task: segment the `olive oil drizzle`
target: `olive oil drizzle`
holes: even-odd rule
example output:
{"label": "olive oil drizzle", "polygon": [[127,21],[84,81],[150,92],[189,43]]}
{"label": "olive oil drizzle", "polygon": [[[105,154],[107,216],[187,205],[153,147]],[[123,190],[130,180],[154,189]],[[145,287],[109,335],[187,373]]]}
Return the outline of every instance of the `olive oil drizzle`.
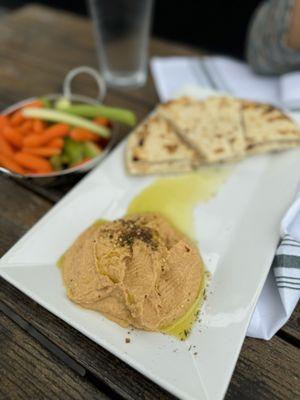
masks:
{"label": "olive oil drizzle", "polygon": [[174,226],[185,234],[190,237],[194,237],[193,210],[198,203],[205,202],[215,195],[220,185],[226,178],[228,174],[228,168],[210,168],[206,168],[196,172],[183,175],[161,178],[154,181],[154,183],[147,187],[132,200],[128,207],[127,213],[129,214],[144,212],[158,212],[166,217]]}

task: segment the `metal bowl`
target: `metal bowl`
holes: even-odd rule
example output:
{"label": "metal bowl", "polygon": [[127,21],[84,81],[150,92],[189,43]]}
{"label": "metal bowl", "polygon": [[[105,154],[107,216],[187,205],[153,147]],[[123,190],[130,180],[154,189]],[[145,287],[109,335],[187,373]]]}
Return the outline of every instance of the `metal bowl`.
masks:
{"label": "metal bowl", "polygon": [[[113,125],[111,132],[111,136],[106,146],[100,155],[81,165],[63,170],[44,174],[35,174],[21,175],[11,171],[3,167],[0,167],[0,172],[7,176],[11,177],[17,180],[26,181],[30,181],[38,184],[42,186],[56,186],[76,180],[83,174],[84,174],[91,170],[103,160],[113,145],[117,136],[116,125]],[[37,99],[36,96],[19,102],[3,110],[1,114],[9,114],[17,110],[21,107]],[[96,100],[85,96],[79,95],[71,94],[67,97],[74,103],[79,102],[89,104],[97,104]],[[51,94],[44,97],[54,101],[62,97],[62,95],[56,94]]]}

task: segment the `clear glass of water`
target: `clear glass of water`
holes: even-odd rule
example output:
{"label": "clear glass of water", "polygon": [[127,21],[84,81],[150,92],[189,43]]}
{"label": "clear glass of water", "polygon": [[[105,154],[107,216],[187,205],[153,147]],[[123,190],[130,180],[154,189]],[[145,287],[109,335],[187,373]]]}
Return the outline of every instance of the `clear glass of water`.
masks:
{"label": "clear glass of water", "polygon": [[89,0],[90,10],[94,25],[101,72],[103,77],[109,86],[124,87],[133,87],[145,85],[147,74],[148,46],[153,4],[153,0]]}

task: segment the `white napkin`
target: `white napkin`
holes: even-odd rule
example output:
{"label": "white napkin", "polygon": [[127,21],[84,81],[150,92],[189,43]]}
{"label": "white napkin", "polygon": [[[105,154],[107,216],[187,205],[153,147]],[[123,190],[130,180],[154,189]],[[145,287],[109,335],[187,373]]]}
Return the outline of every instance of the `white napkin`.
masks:
{"label": "white napkin", "polygon": [[203,58],[195,57],[154,57],[151,61],[151,68],[156,82],[159,95],[162,100],[167,100],[172,94],[176,90],[186,84],[196,84],[205,87],[209,87],[229,93],[238,97],[259,101],[266,102],[289,109],[300,109],[300,72],[289,72],[278,77],[272,76],[264,76],[255,74],[245,62],[239,61],[229,57],[221,56],[208,56]]}
{"label": "white napkin", "polygon": [[[287,322],[299,300],[300,294],[300,189],[295,200],[282,220],[281,229],[281,241],[274,258],[273,263],[257,304],[247,331],[247,336],[268,340]],[[229,87],[228,82],[224,83],[219,74],[218,78],[214,74],[214,82],[212,82],[212,74],[208,75],[206,71],[208,64],[201,62],[199,58],[185,57],[169,57],[165,58],[155,58],[151,60],[151,67],[152,73],[159,97],[163,102],[178,94],[183,87],[188,88],[192,96],[193,92],[199,98],[200,91],[204,96],[215,91],[217,78],[221,83],[217,87],[225,92],[259,101],[270,101],[271,96],[274,104],[280,103],[278,95],[274,101],[275,92],[272,80],[254,84],[252,75],[243,71],[243,77],[235,70],[237,77],[237,82]],[[240,81],[244,82],[241,89],[239,85]],[[199,92],[199,84],[203,87]],[[240,92],[236,93],[239,88]]]}

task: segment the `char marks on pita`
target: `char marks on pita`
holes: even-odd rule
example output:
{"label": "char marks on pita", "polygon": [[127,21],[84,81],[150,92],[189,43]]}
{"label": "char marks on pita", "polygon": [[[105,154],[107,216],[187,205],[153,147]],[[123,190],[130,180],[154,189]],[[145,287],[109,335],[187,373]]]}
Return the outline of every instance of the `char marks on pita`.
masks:
{"label": "char marks on pita", "polygon": [[130,136],[127,144],[126,159],[127,169],[133,174],[177,172],[184,171],[190,171],[200,164],[201,160],[196,151],[189,146],[178,136],[169,122],[158,115],[153,115],[137,127]]}
{"label": "char marks on pita", "polygon": [[247,146],[246,150],[253,151],[252,149],[259,149],[260,144],[265,151],[269,151],[273,149],[280,150],[281,142],[284,149],[289,141],[293,142],[300,141],[300,130],[294,122],[293,120],[280,110],[270,105],[253,102],[249,101],[241,100],[242,112],[242,119],[243,121]]}

